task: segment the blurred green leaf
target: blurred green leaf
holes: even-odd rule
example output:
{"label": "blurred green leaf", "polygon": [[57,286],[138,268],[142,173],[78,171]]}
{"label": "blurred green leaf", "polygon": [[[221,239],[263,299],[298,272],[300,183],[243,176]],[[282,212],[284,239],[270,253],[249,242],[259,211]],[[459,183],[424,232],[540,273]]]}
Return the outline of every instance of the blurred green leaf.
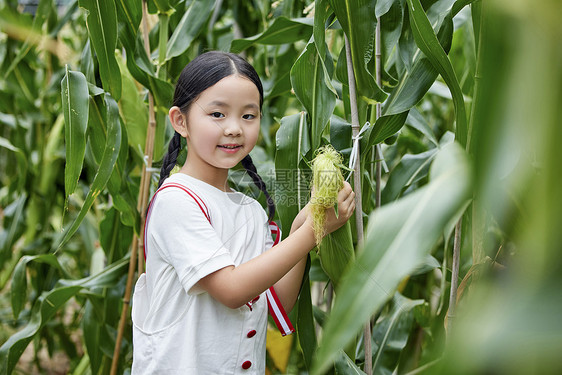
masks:
{"label": "blurred green leaf", "polygon": [[408,117],[406,121],[406,124],[411,126],[426,136],[428,140],[430,140],[433,144],[437,146],[438,142],[429,124],[418,110],[414,106],[409,112]]}
{"label": "blurred green leaf", "polygon": [[19,359],[23,353],[27,346],[40,330],[46,324],[52,319],[54,315],[67,301],[78,293],[82,288],[105,287],[112,286],[121,275],[128,264],[128,258],[124,258],[108,267],[98,274],[79,280],[60,280],[58,285],[50,291],[43,292],[34,305],[31,312],[31,318],[28,324],[24,328],[13,335],[0,347],[0,374],[4,375],[11,374]]}
{"label": "blurred green leaf", "polygon": [[[422,299],[412,300],[403,296],[397,292],[392,298],[391,309],[385,316],[378,320],[373,333],[375,354],[373,364],[373,374],[378,374],[385,373],[385,371],[394,372],[397,366],[400,352],[406,345],[409,336],[413,318],[410,312],[417,306],[423,305],[426,302]],[[392,351],[392,356],[388,355]]]}
{"label": "blurred green leaf", "polygon": [[76,188],[82,169],[86,145],[86,133],[89,115],[88,96],[88,88],[85,76],[80,72],[70,71],[67,64],[66,69],[66,73],[61,83],[63,112],[65,120],[65,135],[66,153],[65,176],[65,186],[66,196],[72,194]]}
{"label": "blurred green leaf", "polygon": [[87,23],[90,39],[96,53],[99,64],[100,75],[104,89],[111,93],[116,100],[120,99],[122,87],[120,70],[115,57],[115,51],[117,39],[117,18],[115,2],[112,0],[99,0],[95,1],[79,0],[80,7],[84,8],[88,12]]}
{"label": "blurred green leaf", "polygon": [[66,274],[56,258],[53,254],[41,254],[43,255],[29,256],[23,256],[19,261],[16,267],[15,267],[12,279],[11,292],[11,299],[14,318],[17,320],[22,309],[27,299],[27,288],[26,267],[30,262],[43,263],[48,264],[59,271],[64,277]]}
{"label": "blurred green leaf", "polygon": [[27,33],[24,44],[20,47],[18,52],[11,62],[11,63],[4,73],[4,77],[7,77],[13,70],[16,66],[29,52],[40,37],[41,29],[51,10],[52,0],[40,0],[37,5],[37,7],[31,28]]}
{"label": "blurred green leaf", "polygon": [[123,92],[119,104],[120,112],[127,130],[129,146],[142,157],[144,156],[143,151],[145,147],[148,122],[148,108],[143,99],[144,94],[139,91],[135,82],[121,59],[117,59],[122,71],[122,76]]}
{"label": "blurred green leaf", "polygon": [[22,188],[25,182],[26,173],[27,173],[28,164],[26,156],[23,151],[19,148],[14,146],[7,138],[0,137],[0,146],[11,151],[15,153],[17,161],[18,167],[18,180],[19,178],[18,187],[18,192]]}
{"label": "blurred green leaf", "polygon": [[391,172],[382,192],[381,197],[383,204],[393,201],[399,197],[405,189],[406,189],[418,180],[426,176],[430,165],[439,150],[435,148],[420,154],[407,154],[403,156],[399,163]]}
{"label": "blurred green leaf", "polygon": [[299,40],[309,39],[313,31],[313,20],[308,18],[289,19],[285,17],[279,17],[274,20],[272,25],[262,33],[248,38],[233,40],[231,44],[231,52],[235,53],[239,53],[256,43],[270,45],[275,45],[288,43],[292,43]]}
{"label": "blurred green leaf", "polygon": [[167,44],[166,61],[167,61],[176,56],[183,54],[189,47],[192,42],[202,30],[202,27],[210,17],[215,6],[215,0],[194,0],[189,5],[178,25],[174,31]]}
{"label": "blurred green leaf", "polygon": [[343,277],[340,292],[325,328],[323,338],[315,359],[313,374],[323,373],[336,357],[338,352],[353,338],[365,321],[393,295],[400,281],[418,266],[441,236],[444,227],[458,210],[470,194],[470,170],[467,156],[458,144],[453,143],[446,146],[440,151],[432,165],[430,183],[391,205],[387,205],[375,211],[371,215],[366,233],[366,239],[362,250],[353,266],[349,268]]}
{"label": "blurred green leaf", "polygon": [[366,373],[359,368],[351,358],[346,354],[344,350],[340,350],[337,358],[335,361],[335,367],[337,374],[346,375],[362,375]]}

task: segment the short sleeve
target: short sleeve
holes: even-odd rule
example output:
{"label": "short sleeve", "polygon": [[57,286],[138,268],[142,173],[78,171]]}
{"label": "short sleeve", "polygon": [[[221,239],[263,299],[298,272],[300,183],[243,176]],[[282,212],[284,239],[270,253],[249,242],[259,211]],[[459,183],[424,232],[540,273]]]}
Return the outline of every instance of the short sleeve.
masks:
{"label": "short sleeve", "polygon": [[271,231],[269,227],[269,224],[266,224],[266,233],[265,246],[265,250],[268,250],[273,247],[274,243],[274,242]]}
{"label": "short sleeve", "polygon": [[174,188],[169,188],[158,193],[151,211],[150,219],[147,230],[147,235],[149,242],[155,245],[152,249],[159,251],[163,259],[174,268],[183,287],[188,294],[198,294],[204,291],[195,285],[204,277],[220,269],[234,264],[229,251],[225,246],[207,219],[194,199],[180,189]]}

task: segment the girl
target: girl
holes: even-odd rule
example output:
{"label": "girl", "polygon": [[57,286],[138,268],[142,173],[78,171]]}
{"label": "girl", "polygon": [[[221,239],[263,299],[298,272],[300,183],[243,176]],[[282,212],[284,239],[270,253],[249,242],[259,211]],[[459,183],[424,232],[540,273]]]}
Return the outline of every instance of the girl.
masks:
{"label": "girl", "polygon": [[[160,188],[150,204],[145,231],[146,272],[138,279],[133,298],[133,374],[265,374],[265,339],[267,324],[267,303],[265,293],[272,285],[280,303],[278,310],[291,310],[298,296],[308,252],[316,245],[310,216],[306,207],[295,218],[289,236],[274,246],[266,213],[258,202],[228,187],[228,170],[240,162],[267,198],[269,219],[274,217],[274,205],[249,155],[258,138],[263,97],[262,85],[254,68],[238,55],[220,52],[208,52],[196,58],[186,66],[179,77],[169,118],[175,131],[161,170]],[[334,231],[346,222],[354,210],[354,194],[347,182],[338,197],[338,218],[332,208],[328,213],[326,233]],[[179,173],[168,176],[176,161],[182,137],[186,139],[188,151],[186,161]]]}

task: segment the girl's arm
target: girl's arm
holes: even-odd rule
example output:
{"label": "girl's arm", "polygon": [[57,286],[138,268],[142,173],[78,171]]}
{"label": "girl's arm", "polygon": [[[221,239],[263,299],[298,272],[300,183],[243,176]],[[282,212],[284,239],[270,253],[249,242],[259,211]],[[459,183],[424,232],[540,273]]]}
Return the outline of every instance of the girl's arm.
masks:
{"label": "girl's arm", "polygon": [[[264,253],[237,267],[228,266],[206,276],[199,281],[198,285],[206,291],[214,298],[228,307],[237,308],[243,305],[275,284],[283,278],[278,293],[282,291],[280,297],[284,307],[292,307],[296,299],[304,268],[303,259],[315,245],[314,233],[312,227],[312,218],[305,212],[307,219],[284,240]],[[336,218],[334,208],[327,209],[326,233],[331,233],[343,225],[352,214],[355,207],[354,200],[355,195],[349,184],[345,183],[344,187],[338,194],[338,209],[339,217]],[[287,274],[287,278],[282,277]]]}
{"label": "girl's arm", "polygon": [[[295,304],[300,290],[304,273],[306,267],[307,255],[304,256],[293,268],[274,285],[276,293],[283,307],[288,314],[291,311]],[[298,214],[293,221],[289,236],[303,225],[309,213],[307,204]]]}

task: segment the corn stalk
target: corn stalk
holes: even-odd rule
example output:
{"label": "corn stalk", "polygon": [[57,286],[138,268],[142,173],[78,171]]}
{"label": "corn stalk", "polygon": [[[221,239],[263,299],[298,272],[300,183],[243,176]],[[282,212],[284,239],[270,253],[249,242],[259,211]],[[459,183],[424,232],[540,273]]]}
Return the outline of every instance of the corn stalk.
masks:
{"label": "corn stalk", "polygon": [[[140,237],[135,234],[131,248],[131,254],[125,294],[123,300],[123,306],[119,323],[111,370],[111,375],[117,374],[121,343],[123,336],[125,324],[128,315],[135,272],[137,268],[141,273],[144,268],[143,260],[144,240],[144,226],[146,215],[144,208],[147,204],[149,192],[151,168],[154,148],[154,141],[156,125],[153,94],[149,90],[148,94],[149,108],[149,120],[146,139],[144,160],[141,177],[140,187],[137,208],[141,216]],[[144,45],[148,56],[150,56],[150,49],[148,36],[147,7],[146,0],[143,3],[143,35]],[[160,51],[166,51],[165,47],[166,39],[160,38]],[[165,57],[165,55],[160,54],[160,63]],[[138,258],[138,267],[134,266]],[[167,26],[165,31],[160,34],[167,32]]]}
{"label": "corn stalk", "polygon": [[[350,43],[346,35],[345,42],[347,66],[349,89],[352,124],[352,136],[357,137],[360,130],[358,112],[356,90],[355,79],[352,60]],[[360,161],[360,153],[358,149],[356,155],[355,165],[353,174],[354,180],[355,204],[355,214],[358,242],[356,247],[362,248],[364,234],[362,212],[361,180]],[[366,321],[364,328],[365,367],[365,371],[368,375],[372,375],[372,367],[371,360],[366,358],[372,358],[371,337],[371,332],[370,321]],[[359,142],[356,146],[359,147]]]}

